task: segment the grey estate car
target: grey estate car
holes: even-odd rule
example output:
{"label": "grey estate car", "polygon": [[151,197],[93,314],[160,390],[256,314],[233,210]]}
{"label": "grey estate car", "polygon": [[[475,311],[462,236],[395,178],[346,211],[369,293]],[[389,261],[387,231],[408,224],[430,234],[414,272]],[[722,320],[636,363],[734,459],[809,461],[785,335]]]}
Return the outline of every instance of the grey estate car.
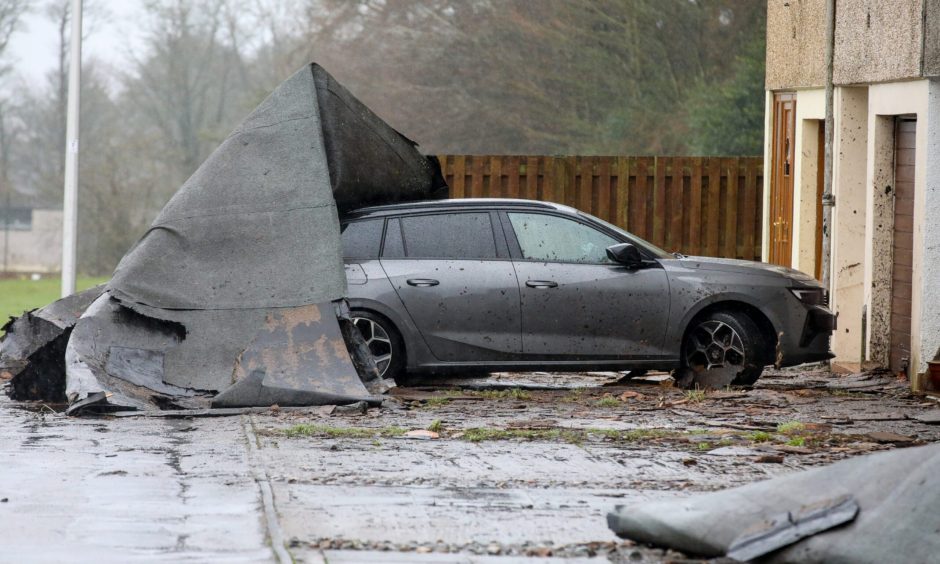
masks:
{"label": "grey estate car", "polygon": [[359,209],[341,218],[349,302],[360,329],[386,378],[413,372],[520,370],[679,370],[686,386],[693,380],[718,385],[753,384],[766,364],[788,366],[831,358],[829,340],[836,323],[820,283],[798,271],[762,263],[671,254],[607,222],[567,206],[537,201],[502,199],[463,199],[411,203]]}

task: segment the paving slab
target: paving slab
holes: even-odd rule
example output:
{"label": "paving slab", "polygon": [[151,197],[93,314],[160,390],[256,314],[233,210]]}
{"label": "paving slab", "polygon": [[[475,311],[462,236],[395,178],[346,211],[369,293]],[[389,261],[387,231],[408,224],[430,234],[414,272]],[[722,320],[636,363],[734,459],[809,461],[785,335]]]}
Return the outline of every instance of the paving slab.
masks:
{"label": "paving slab", "polygon": [[209,426],[197,421],[147,419],[141,420],[78,419],[17,409],[6,398],[0,400],[0,498],[8,500],[0,504],[0,560],[11,562],[61,562],[65,561],[132,562],[168,561],[261,562],[274,560],[259,511],[259,489],[248,471],[244,445],[245,440],[237,419],[216,419]]}

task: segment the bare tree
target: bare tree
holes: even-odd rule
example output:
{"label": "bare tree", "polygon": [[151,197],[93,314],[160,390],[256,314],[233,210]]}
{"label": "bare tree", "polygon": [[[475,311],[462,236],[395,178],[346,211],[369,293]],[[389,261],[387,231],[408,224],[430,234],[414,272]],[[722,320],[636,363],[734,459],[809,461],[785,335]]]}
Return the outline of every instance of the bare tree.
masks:
{"label": "bare tree", "polygon": [[[10,115],[12,102],[0,84],[0,197],[2,197],[3,213],[0,217],[4,233],[2,253],[2,266],[4,271],[7,269],[10,221],[9,212],[11,206],[13,188],[10,177],[11,153],[18,132],[14,120]],[[6,51],[11,38],[20,25],[22,16],[27,8],[27,0],[0,0],[0,80],[5,81],[10,68],[6,60]]]}
{"label": "bare tree", "polygon": [[232,48],[238,44],[238,29],[231,17],[226,18],[226,0],[199,2],[191,0],[155,0],[146,3],[151,18],[144,55],[137,58],[133,71],[124,79],[129,99],[140,114],[141,121],[149,129],[159,133],[163,147],[158,153],[170,168],[172,184],[176,187],[193,172],[233,125],[230,115],[235,98],[241,90],[239,66],[241,57]]}

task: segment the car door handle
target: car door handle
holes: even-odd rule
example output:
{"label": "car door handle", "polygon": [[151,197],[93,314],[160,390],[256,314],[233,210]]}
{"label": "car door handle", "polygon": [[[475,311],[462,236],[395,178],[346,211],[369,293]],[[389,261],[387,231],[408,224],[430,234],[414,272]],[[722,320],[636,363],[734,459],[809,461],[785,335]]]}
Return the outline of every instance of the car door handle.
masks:
{"label": "car door handle", "polygon": [[408,285],[418,287],[430,287],[439,285],[439,281],[434,279],[408,279],[407,282]]}
{"label": "car door handle", "polygon": [[526,282],[526,286],[532,288],[554,288],[558,286],[557,282],[552,281],[538,280],[529,280]]}

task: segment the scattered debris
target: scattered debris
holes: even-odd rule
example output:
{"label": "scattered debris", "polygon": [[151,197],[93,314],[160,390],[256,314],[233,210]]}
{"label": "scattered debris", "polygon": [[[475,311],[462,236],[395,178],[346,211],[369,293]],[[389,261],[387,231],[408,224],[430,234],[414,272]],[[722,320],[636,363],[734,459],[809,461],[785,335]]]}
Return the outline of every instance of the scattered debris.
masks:
{"label": "scattered debris", "polygon": [[920,422],[930,424],[940,424],[940,409],[934,409],[934,410],[915,416],[914,419]]}
{"label": "scattered debris", "polygon": [[44,307],[25,313],[18,318],[10,320],[2,329],[5,333],[0,341],[0,379],[9,380],[11,384],[9,394],[12,399],[24,401],[43,401],[53,403],[65,403],[65,348],[74,326],[83,312],[105,289],[99,286],[59,300]]}
{"label": "scattered debris", "polygon": [[877,443],[891,443],[895,444],[900,443],[910,443],[915,441],[915,438],[890,432],[880,431],[876,431],[874,432],[869,432],[866,436],[873,441]]}
{"label": "scattered debris", "polygon": [[412,430],[404,433],[404,437],[414,439],[422,439],[426,440],[433,439],[438,439],[440,435],[436,432],[428,430],[421,429],[417,430]]}

